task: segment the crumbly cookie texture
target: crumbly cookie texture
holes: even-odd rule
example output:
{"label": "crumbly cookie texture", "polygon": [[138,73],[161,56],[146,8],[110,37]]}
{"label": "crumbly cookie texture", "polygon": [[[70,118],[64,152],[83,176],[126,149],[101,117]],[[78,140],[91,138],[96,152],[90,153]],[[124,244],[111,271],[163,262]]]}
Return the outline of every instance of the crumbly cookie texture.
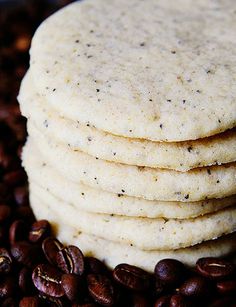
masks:
{"label": "crumbly cookie texture", "polygon": [[158,0],[119,0],[88,0],[74,3],[50,17],[38,29],[33,39],[31,50],[31,69],[35,85],[57,111],[67,117],[112,133],[128,137],[137,137],[160,141],[180,141],[200,138],[212,135],[233,127],[236,123],[236,57],[235,14],[233,8],[235,4],[234,0],[209,1],[179,0],[174,1]]}

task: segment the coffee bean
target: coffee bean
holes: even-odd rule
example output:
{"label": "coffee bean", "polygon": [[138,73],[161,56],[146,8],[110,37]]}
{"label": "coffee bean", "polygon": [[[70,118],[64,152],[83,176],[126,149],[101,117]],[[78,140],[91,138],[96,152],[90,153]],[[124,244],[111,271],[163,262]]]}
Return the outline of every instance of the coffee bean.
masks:
{"label": "coffee bean", "polygon": [[15,201],[17,204],[17,205],[21,206],[25,205],[24,206],[29,204],[28,195],[28,190],[26,186],[19,186],[21,187],[16,187],[14,190],[14,197]]}
{"label": "coffee bean", "polygon": [[25,241],[27,238],[28,229],[26,223],[22,220],[15,220],[11,225],[9,229],[9,237],[10,243],[11,245],[19,241]]}
{"label": "coffee bean", "polygon": [[92,257],[85,257],[85,261],[86,271],[88,273],[98,274],[107,275],[109,274],[109,272],[105,264],[101,261],[96,258]]}
{"label": "coffee bean", "polygon": [[155,278],[154,285],[154,291],[156,296],[160,296],[164,291],[164,286],[161,280],[157,278]]}
{"label": "coffee bean", "polygon": [[180,283],[184,278],[185,276],[186,270],[184,266],[180,261],[173,259],[164,259],[160,261],[159,261],[155,267],[155,275],[157,279],[161,280],[164,285],[176,285]]}
{"label": "coffee bean", "polygon": [[5,205],[0,205],[0,223],[7,221],[10,218],[11,214],[11,208],[9,206]]}
{"label": "coffee bean", "polygon": [[203,276],[208,278],[217,280],[230,276],[234,272],[235,268],[233,264],[225,260],[211,257],[207,257],[209,258],[202,258],[197,261],[196,266],[197,271]]}
{"label": "coffee bean", "polygon": [[188,305],[186,300],[183,296],[179,294],[176,294],[172,296],[170,300],[169,307],[187,307]]}
{"label": "coffee bean", "polygon": [[45,238],[49,236],[51,231],[51,227],[48,221],[44,220],[39,220],[41,221],[36,221],[36,222],[32,224],[29,234],[29,241],[34,242],[32,243],[37,243],[42,242]]}
{"label": "coffee bean", "polygon": [[56,239],[52,237],[48,237],[43,241],[42,246],[43,251],[46,257],[50,264],[57,265],[57,261],[56,260],[57,254],[60,250],[64,248],[63,244]]}
{"label": "coffee bean", "polygon": [[9,273],[11,269],[12,265],[12,260],[10,255],[8,251],[4,248],[0,248],[0,273]]}
{"label": "coffee bean", "polygon": [[104,306],[112,306],[115,302],[115,291],[113,286],[111,282],[106,276],[97,274],[90,274],[87,276],[87,280],[88,288],[89,292],[95,301]]}
{"label": "coffee bean", "polygon": [[83,294],[85,290],[84,279],[83,281],[82,277],[74,274],[63,274],[62,277],[61,282],[62,280],[62,286],[64,290],[65,294],[70,301],[74,301],[80,297],[82,297]]}
{"label": "coffee bean", "polygon": [[194,277],[192,277],[186,280],[180,288],[179,291],[182,295],[190,297],[197,297],[195,298],[202,297],[206,297],[209,295],[211,286],[207,280],[202,277],[198,276]]}
{"label": "coffee bean", "polygon": [[11,276],[6,276],[2,278],[1,277],[0,284],[0,298],[3,298],[14,297],[15,293],[16,295],[17,288],[15,279]]}
{"label": "coffee bean", "polygon": [[24,267],[20,270],[19,275],[19,279],[18,281],[19,287],[24,294],[30,294],[32,293],[34,289],[32,281],[32,274],[31,270],[25,267]]}
{"label": "coffee bean", "polygon": [[25,172],[21,169],[18,170],[9,172],[8,173],[4,175],[3,179],[6,184],[13,187],[18,185],[22,185],[26,177]]}
{"label": "coffee bean", "polygon": [[30,224],[34,222],[35,220],[35,218],[33,214],[32,209],[28,206],[21,206],[23,207],[19,207],[15,209],[15,215],[17,219],[21,219],[25,222],[29,223]]}
{"label": "coffee bean", "polygon": [[21,241],[23,242],[18,242],[13,244],[11,248],[11,253],[14,259],[19,263],[25,265],[25,266],[30,268],[34,266],[39,260],[42,255],[38,247],[27,242]]}
{"label": "coffee bean", "polygon": [[217,289],[219,293],[223,295],[229,294],[233,294],[235,293],[236,295],[236,280],[224,280],[226,281],[221,281],[217,282]]}
{"label": "coffee bean", "polygon": [[169,307],[170,299],[171,299],[171,295],[166,295],[164,296],[163,296],[157,299],[155,303],[154,307]]}
{"label": "coffee bean", "polygon": [[65,307],[70,306],[70,304],[62,298],[60,298],[48,296],[42,293],[39,294],[40,302],[40,306],[57,307]]}
{"label": "coffee bean", "polygon": [[64,291],[61,285],[61,280],[62,274],[55,268],[49,265],[45,264],[42,264],[37,266],[34,270],[32,274],[32,279],[35,286],[38,290],[49,296],[56,297],[61,297],[64,295]]}
{"label": "coffee bean", "polygon": [[82,275],[84,271],[85,266],[84,261],[84,257],[82,253],[78,247],[74,246],[69,246],[61,249],[57,251],[56,256],[56,261],[57,265],[63,272],[68,273],[72,273],[80,275]]}
{"label": "coffee bean", "polygon": [[25,297],[20,301],[19,306],[20,307],[39,307],[40,305],[40,300],[39,298],[34,296],[35,297]]}
{"label": "coffee bean", "polygon": [[126,288],[138,291],[143,291],[149,288],[150,284],[150,275],[145,271],[138,267],[127,264],[118,264],[113,271],[113,277],[115,280]]}

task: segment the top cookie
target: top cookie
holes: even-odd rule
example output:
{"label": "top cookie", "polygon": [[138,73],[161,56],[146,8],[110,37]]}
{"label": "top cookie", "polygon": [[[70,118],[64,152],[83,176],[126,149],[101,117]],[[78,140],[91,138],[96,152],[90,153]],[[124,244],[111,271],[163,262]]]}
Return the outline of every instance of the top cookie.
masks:
{"label": "top cookie", "polygon": [[38,29],[32,41],[31,54],[31,69],[35,85],[41,93],[46,96],[48,102],[64,116],[117,135],[136,138],[142,138],[158,141],[175,141],[192,140],[216,134],[236,125],[236,37],[235,32],[236,22],[234,10],[235,0],[204,1],[184,0],[167,1],[163,0],[85,0],[68,6],[47,19]]}

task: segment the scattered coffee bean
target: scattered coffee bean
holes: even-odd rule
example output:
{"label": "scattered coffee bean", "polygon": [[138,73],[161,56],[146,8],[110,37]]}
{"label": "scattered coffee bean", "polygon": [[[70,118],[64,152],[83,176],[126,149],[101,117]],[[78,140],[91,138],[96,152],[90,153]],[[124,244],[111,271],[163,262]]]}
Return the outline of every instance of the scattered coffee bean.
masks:
{"label": "scattered coffee bean", "polygon": [[9,206],[5,205],[0,205],[0,223],[3,222],[7,221],[10,218],[11,214],[11,208]]}
{"label": "scattered coffee bean", "polygon": [[48,237],[43,241],[42,246],[43,251],[49,263],[53,265],[57,266],[57,260],[56,262],[57,254],[58,252],[64,248],[63,244],[58,241],[58,240],[53,237]]}
{"label": "scattered coffee bean", "polygon": [[82,277],[74,274],[63,274],[62,277],[61,282],[62,280],[62,286],[64,290],[65,294],[70,301],[77,301],[75,300],[83,296],[85,290],[85,286],[84,281]]}
{"label": "scattered coffee bean", "polygon": [[82,253],[78,247],[74,246],[67,246],[69,247],[64,247],[56,252],[56,261],[57,265],[63,272],[68,273],[72,273],[76,274],[81,275],[84,273],[85,264],[84,263],[84,257]]}
{"label": "scattered coffee bean", "polygon": [[40,307],[40,299],[34,296],[35,297],[25,297],[20,301],[19,306],[20,307]]}
{"label": "scattered coffee bean", "polygon": [[0,248],[0,274],[3,273],[9,273],[11,269],[12,265],[12,260],[10,255],[8,251],[4,248]]}
{"label": "scattered coffee bean", "polygon": [[236,296],[230,296],[228,297],[221,298],[215,299],[211,304],[210,302],[209,307],[235,307],[236,305]]}
{"label": "scattered coffee bean", "polygon": [[97,259],[98,258],[90,257],[85,257],[85,260],[86,272],[89,273],[97,274],[108,275],[109,271],[104,263]]}
{"label": "scattered coffee bean", "polygon": [[176,294],[172,296],[170,300],[169,307],[187,307],[188,305],[187,301],[186,300],[183,296],[179,294]]}
{"label": "scattered coffee bean", "polygon": [[180,283],[185,277],[186,270],[184,266],[180,261],[173,259],[164,259],[160,261],[159,261],[155,267],[155,275],[157,279],[161,280],[162,284],[170,286],[171,285],[176,285]]}
{"label": "scattered coffee bean", "polygon": [[9,240],[11,245],[12,245],[17,242],[21,241],[25,241],[27,238],[28,229],[27,226],[23,220],[15,220],[11,225],[9,229]]}
{"label": "scattered coffee bean", "polygon": [[45,238],[49,236],[51,232],[51,227],[48,221],[44,220],[39,220],[41,221],[36,221],[36,222],[32,224],[29,234],[29,241],[33,242],[34,243],[38,243],[42,242]]}
{"label": "scattered coffee bean", "polygon": [[3,298],[14,297],[15,293],[16,295],[17,288],[15,279],[11,276],[5,276],[1,278],[0,283],[0,298]]}
{"label": "scattered coffee bean", "polygon": [[172,295],[167,295],[163,296],[157,299],[155,303],[154,307],[169,307],[171,296]]}
{"label": "scattered coffee bean", "polygon": [[196,276],[197,277],[192,277],[186,280],[180,288],[179,291],[181,294],[185,296],[198,298],[201,297],[208,297],[211,289],[210,290],[211,286],[207,280],[202,277]]}
{"label": "scattered coffee bean", "polygon": [[38,247],[27,242],[21,241],[23,242],[18,242],[13,244],[11,248],[11,253],[13,257],[17,262],[26,266],[27,267],[32,268],[40,259],[41,253]]}
{"label": "scattered coffee bean", "polygon": [[17,307],[19,306],[17,301],[13,297],[9,297],[5,299],[1,302],[1,307]]}
{"label": "scattered coffee bean", "polygon": [[218,280],[223,278],[228,277],[234,272],[235,268],[233,264],[225,260],[216,258],[209,257],[207,258],[202,258],[197,261],[196,266],[197,271],[203,276],[204,276],[211,279],[216,279]]}
{"label": "scattered coffee bean", "polygon": [[18,281],[19,287],[24,294],[30,294],[35,291],[34,290],[32,279],[32,271],[29,269],[25,267],[24,267],[20,270],[19,275],[19,279]]}
{"label": "scattered coffee bean", "polygon": [[89,274],[87,277],[88,289],[90,294],[93,298],[95,301],[104,306],[112,306],[115,302],[115,291],[113,286],[110,280],[105,276],[97,274]]}
{"label": "scattered coffee bean", "polygon": [[134,293],[132,297],[132,306],[135,307],[149,307],[150,305],[150,303],[147,297],[142,294],[136,293]]}
{"label": "scattered coffee bean", "polygon": [[217,282],[217,289],[220,294],[225,295],[232,294],[236,294],[236,280],[224,280],[226,281],[221,281]]}
{"label": "scattered coffee bean", "polygon": [[32,274],[32,279],[35,286],[38,290],[47,295],[53,297],[61,297],[64,295],[64,291],[61,285],[61,279],[62,275],[59,270],[49,265],[45,264],[42,264],[37,266],[34,270]]}
{"label": "scattered coffee bean", "polygon": [[127,264],[118,264],[113,271],[113,278],[119,283],[125,287],[136,291],[144,291],[148,289],[150,285],[150,275],[146,272],[140,268]]}

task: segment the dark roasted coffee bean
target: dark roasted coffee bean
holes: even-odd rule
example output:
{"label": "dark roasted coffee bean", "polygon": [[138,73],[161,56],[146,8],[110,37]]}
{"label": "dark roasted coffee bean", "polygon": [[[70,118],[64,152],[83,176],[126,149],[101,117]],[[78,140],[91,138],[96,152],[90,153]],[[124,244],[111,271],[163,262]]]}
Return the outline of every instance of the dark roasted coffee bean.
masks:
{"label": "dark roasted coffee bean", "polygon": [[9,229],[9,237],[10,243],[11,245],[19,241],[23,241],[27,239],[27,234],[28,230],[27,226],[25,222],[21,220],[15,220],[11,225]]}
{"label": "dark roasted coffee bean", "polygon": [[106,276],[97,274],[88,274],[87,279],[88,289],[90,294],[93,298],[95,301],[104,306],[111,306],[114,304],[115,300],[115,293],[114,288],[111,282]]}
{"label": "dark roasted coffee bean", "polygon": [[197,261],[196,266],[197,271],[203,276],[209,278],[218,280],[229,276],[234,272],[235,268],[233,264],[225,260],[211,257],[207,257],[209,258],[202,258]]}
{"label": "dark roasted coffee bean", "polygon": [[143,291],[149,288],[150,284],[150,275],[145,271],[138,267],[127,264],[118,264],[113,271],[113,278],[119,283],[129,289],[130,289],[138,291]]}
{"label": "dark roasted coffee bean", "polygon": [[57,255],[57,254],[60,250],[64,248],[63,244],[56,239],[52,237],[48,237],[43,241],[42,246],[43,251],[46,257],[50,264],[57,265],[56,259]]}
{"label": "dark roasted coffee bean", "polygon": [[25,242],[21,241],[23,242],[18,242],[13,244],[11,248],[11,253],[13,257],[17,262],[26,266],[30,268],[34,266],[39,261],[41,254],[40,250],[38,247],[27,242]]}
{"label": "dark roasted coffee bean", "polygon": [[224,295],[229,294],[233,294],[235,293],[236,295],[236,280],[224,280],[226,281],[221,281],[217,282],[217,289],[219,293]]}
{"label": "dark roasted coffee bean", "polygon": [[6,277],[2,277],[0,281],[0,298],[3,298],[14,297],[15,293],[16,295],[17,286],[16,288],[16,283],[14,278],[10,276],[4,276]]}
{"label": "dark roasted coffee bean", "polygon": [[108,270],[105,264],[101,261],[96,258],[92,257],[85,257],[85,261],[86,271],[88,273],[98,274],[107,275],[109,271]]}
{"label": "dark roasted coffee bean", "polygon": [[157,278],[155,278],[154,285],[154,291],[156,296],[160,296],[164,291],[164,286],[161,280]]}
{"label": "dark roasted coffee bean", "polygon": [[40,300],[39,298],[34,296],[35,297],[25,297],[22,299],[21,300],[19,304],[19,307],[38,307],[42,306],[40,304]]}
{"label": "dark roasted coffee bean", "polygon": [[132,297],[132,306],[135,307],[149,307],[150,305],[150,303],[146,296],[143,295],[138,293],[134,293]]}
{"label": "dark roasted coffee bean", "polygon": [[19,279],[18,281],[19,287],[23,293],[28,294],[32,293],[34,289],[32,281],[32,274],[31,270],[25,267],[23,267],[19,273]]}
{"label": "dark roasted coffee bean", "polygon": [[12,260],[10,255],[8,251],[4,248],[0,248],[0,273],[9,273],[11,269],[12,265]]}
{"label": "dark roasted coffee bean", "polygon": [[62,277],[61,281],[65,294],[70,301],[77,301],[75,300],[83,296],[85,289],[84,281],[81,276],[80,276],[73,274],[63,274]]}
{"label": "dark roasted coffee bean", "polygon": [[163,296],[157,299],[155,303],[154,307],[169,307],[169,305],[171,297],[170,295],[166,295],[164,296]]}
{"label": "dark roasted coffee bean", "polygon": [[180,261],[173,259],[164,259],[160,261],[159,261],[155,267],[155,275],[157,279],[161,280],[164,285],[176,285],[181,282],[184,278],[185,276],[186,270],[184,266]]}
{"label": "dark roasted coffee bean", "polygon": [[169,307],[187,307],[188,305],[187,301],[186,300],[183,296],[179,294],[176,294],[172,296],[170,300]]}
{"label": "dark roasted coffee bean", "polygon": [[207,280],[202,277],[198,276],[194,277],[192,277],[186,280],[180,288],[179,290],[182,295],[190,297],[197,297],[195,298],[202,297],[206,297],[209,295],[211,286]]}
{"label": "dark roasted coffee bean", "polygon": [[14,190],[14,197],[15,201],[19,206],[28,205],[29,201],[28,198],[28,191],[27,187],[23,186],[19,187],[16,187]]}
{"label": "dark roasted coffee bean", "polygon": [[81,275],[83,274],[85,265],[84,262],[84,257],[82,253],[78,247],[74,246],[67,246],[69,247],[65,247],[57,252],[56,257],[57,266],[64,272],[67,273],[71,273]]}
{"label": "dark roasted coffee bean", "polygon": [[45,238],[49,236],[51,231],[51,227],[48,221],[44,220],[39,220],[41,221],[36,221],[36,222],[32,224],[29,234],[29,241],[33,242],[34,243],[38,243],[42,242]]}
{"label": "dark roasted coffee bean", "polygon": [[64,295],[64,291],[61,285],[61,279],[62,275],[59,270],[49,265],[45,264],[39,264],[34,270],[32,274],[32,279],[35,286],[38,290],[45,294],[49,296],[56,297],[61,297]]}
{"label": "dark roasted coffee bean", "polygon": [[0,205],[0,223],[7,221],[10,218],[11,214],[11,208],[9,206],[5,205]]}
{"label": "dark roasted coffee bean", "polygon": [[225,297],[216,299],[207,306],[211,307],[236,307],[236,296],[228,296],[230,297]]}
{"label": "dark roasted coffee bean", "polygon": [[35,218],[33,214],[32,209],[28,206],[24,206],[16,208],[15,213],[17,219],[21,219],[28,223],[32,224],[35,220]]}
{"label": "dark roasted coffee bean", "polygon": [[25,174],[23,170],[22,169],[18,170],[9,172],[8,173],[4,175],[3,179],[6,184],[10,186],[13,186],[22,185],[25,179]]}

